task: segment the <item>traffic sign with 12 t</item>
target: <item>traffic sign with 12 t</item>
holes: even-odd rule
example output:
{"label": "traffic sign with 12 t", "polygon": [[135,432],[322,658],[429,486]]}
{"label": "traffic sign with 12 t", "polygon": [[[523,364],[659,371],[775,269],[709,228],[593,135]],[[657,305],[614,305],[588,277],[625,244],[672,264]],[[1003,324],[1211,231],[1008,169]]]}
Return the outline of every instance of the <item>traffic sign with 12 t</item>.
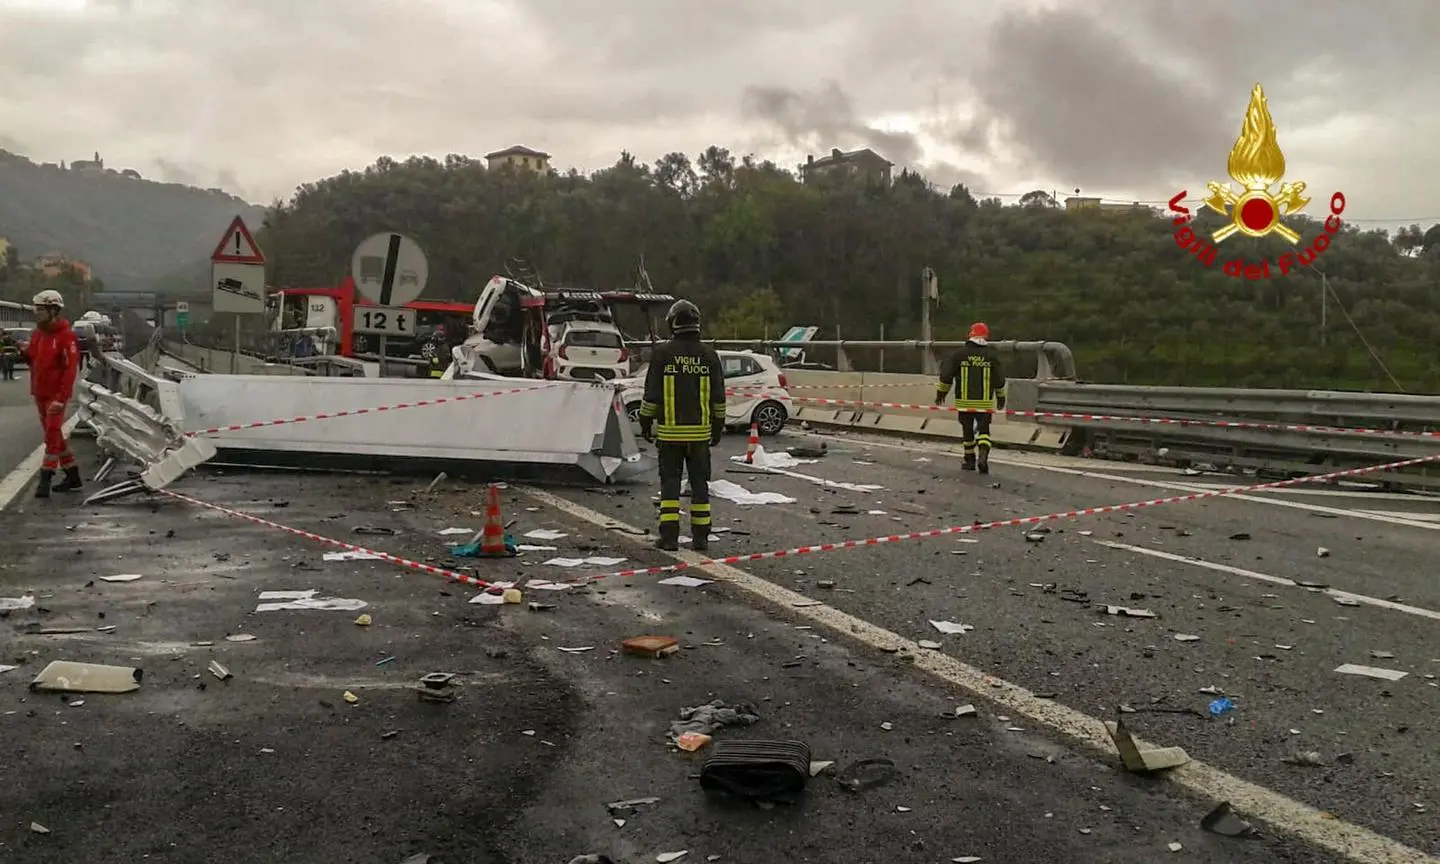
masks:
{"label": "traffic sign with 12 t", "polygon": [[415,310],[399,307],[364,307],[358,306],[353,309],[352,329],[355,334],[368,334],[384,336],[413,337],[415,333]]}

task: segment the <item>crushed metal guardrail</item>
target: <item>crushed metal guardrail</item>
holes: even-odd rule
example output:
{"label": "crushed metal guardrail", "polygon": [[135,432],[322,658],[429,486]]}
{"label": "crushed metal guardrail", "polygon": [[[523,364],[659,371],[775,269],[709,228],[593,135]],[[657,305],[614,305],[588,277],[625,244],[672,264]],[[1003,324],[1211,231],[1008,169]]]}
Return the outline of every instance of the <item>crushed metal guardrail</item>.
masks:
{"label": "crushed metal guardrail", "polygon": [[[104,363],[78,385],[79,421],[91,430],[106,461],[93,479],[94,483],[103,483],[123,459],[140,466],[125,480],[101,489],[87,498],[85,504],[102,502],[144,490],[157,491],[163,489],[190,470],[217,455],[215,445],[206,439],[189,437],[158,408],[174,397],[174,383],[153,377],[120,355],[104,356]],[[91,378],[108,379],[114,388],[108,386]],[[130,395],[118,391],[129,389]]]}

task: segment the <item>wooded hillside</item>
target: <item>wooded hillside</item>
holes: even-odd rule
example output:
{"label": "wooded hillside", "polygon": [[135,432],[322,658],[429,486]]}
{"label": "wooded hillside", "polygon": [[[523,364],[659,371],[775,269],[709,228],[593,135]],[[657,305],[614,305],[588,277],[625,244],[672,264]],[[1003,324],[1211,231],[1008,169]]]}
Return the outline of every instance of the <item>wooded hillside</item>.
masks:
{"label": "wooded hillside", "polygon": [[153,290],[155,281],[197,260],[206,260],[231,218],[240,213],[257,225],[264,210],[218,190],[203,190],[172,183],[162,183],[105,172],[86,173],[36,164],[23,157],[0,150],[0,235],[19,247],[22,263],[53,251],[87,262],[111,290]]}
{"label": "wooded hillside", "polygon": [[[260,241],[272,263],[271,284],[293,286],[333,284],[345,274],[356,242],[379,230],[398,230],[414,236],[431,259],[429,297],[473,300],[490,275],[521,264],[548,284],[597,289],[634,287],[641,256],[655,288],[695,299],[707,314],[709,334],[722,337],[774,336],[792,324],[822,325],[821,338],[873,339],[918,337],[920,270],[929,265],[939,273],[942,302],[935,324],[936,338],[962,338],[971,320],[985,319],[997,338],[1060,340],[1073,347],[1083,379],[1112,383],[1397,389],[1362,342],[1361,335],[1408,392],[1440,392],[1440,290],[1440,232],[1361,232],[1347,226],[1309,270],[1261,281],[1246,281],[1203,266],[1177,246],[1170,220],[1151,210],[1066,212],[1040,193],[1018,206],[976,200],[962,187],[936,192],[918,175],[902,174],[886,189],[836,181],[802,186],[790,173],[711,147],[694,162],[677,152],[647,167],[625,153],[614,166],[590,176],[493,173],[469,158],[390,160],[301,187],[289,205],[270,212]],[[1256,241],[1239,235],[1221,244],[1221,261],[1239,256],[1256,263],[1296,249],[1277,237]],[[1303,236],[1300,249],[1323,230],[1318,220],[1288,220]],[[1210,213],[1194,223],[1206,236],[1223,222]],[[1326,197],[1319,193],[1306,212],[1326,216]],[[1331,291],[1322,328],[1322,269]],[[898,372],[905,359],[891,354],[886,367]]]}

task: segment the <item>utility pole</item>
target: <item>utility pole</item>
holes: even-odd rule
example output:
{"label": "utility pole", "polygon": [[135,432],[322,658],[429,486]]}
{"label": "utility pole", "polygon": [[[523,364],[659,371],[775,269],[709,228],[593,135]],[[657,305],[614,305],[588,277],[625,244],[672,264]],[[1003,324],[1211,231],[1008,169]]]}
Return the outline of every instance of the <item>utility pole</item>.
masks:
{"label": "utility pole", "polygon": [[[932,303],[937,309],[939,304],[938,277],[934,270],[927,266],[921,271],[921,304],[922,308],[921,331],[921,341],[927,343],[933,341],[931,317]],[[927,346],[922,352],[922,373],[929,375],[938,374],[933,350]]]}

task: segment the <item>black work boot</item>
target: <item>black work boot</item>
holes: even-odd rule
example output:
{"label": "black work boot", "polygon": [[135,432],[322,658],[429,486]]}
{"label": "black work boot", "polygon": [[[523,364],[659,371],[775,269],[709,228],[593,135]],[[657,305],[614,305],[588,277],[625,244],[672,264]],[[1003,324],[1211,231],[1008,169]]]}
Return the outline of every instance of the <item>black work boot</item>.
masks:
{"label": "black work boot", "polygon": [[71,465],[64,469],[65,475],[61,482],[53,487],[53,490],[57,492],[67,492],[78,491],[84,486],[77,466]]}
{"label": "black work boot", "polygon": [[50,498],[51,488],[54,472],[51,470],[42,470],[39,474],[34,497],[38,499]]}
{"label": "black work boot", "polygon": [[709,548],[709,531],[708,527],[703,527],[699,528],[692,528],[692,548],[697,552],[707,552]]}
{"label": "black work boot", "polygon": [[986,447],[980,447],[978,456],[977,469],[980,474],[989,474],[989,466],[988,461],[990,448]]}
{"label": "black work boot", "polygon": [[679,551],[679,526],[675,523],[666,522],[660,526],[655,544],[656,548],[665,551]]}
{"label": "black work boot", "polygon": [[962,470],[969,471],[976,470],[977,464],[976,455],[973,453],[967,453],[963,455],[962,466]]}

